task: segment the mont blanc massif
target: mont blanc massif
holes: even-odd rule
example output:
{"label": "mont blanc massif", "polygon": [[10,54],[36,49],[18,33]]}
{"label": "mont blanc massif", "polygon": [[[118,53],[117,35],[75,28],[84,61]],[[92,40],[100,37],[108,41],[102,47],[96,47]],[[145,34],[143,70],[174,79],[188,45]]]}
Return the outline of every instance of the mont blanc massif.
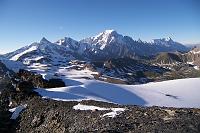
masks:
{"label": "mont blanc massif", "polygon": [[150,42],[143,41],[139,39],[135,40],[128,36],[121,35],[114,30],[107,30],[95,36],[86,38],[78,41],[68,37],[50,42],[46,38],[42,38],[40,42],[35,42],[12,52],[0,56],[0,131],[5,132],[87,132],[181,132],[200,132],[200,98],[199,94],[200,90],[200,49],[196,47],[190,48],[169,38],[155,39]]}

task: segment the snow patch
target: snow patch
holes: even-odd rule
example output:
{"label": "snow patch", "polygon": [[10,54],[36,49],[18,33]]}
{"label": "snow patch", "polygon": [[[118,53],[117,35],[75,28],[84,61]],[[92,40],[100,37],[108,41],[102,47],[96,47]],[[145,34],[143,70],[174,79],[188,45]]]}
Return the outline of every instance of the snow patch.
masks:
{"label": "snow patch", "polygon": [[110,110],[112,111],[101,116],[104,117],[109,117],[113,118],[125,111],[125,108],[104,108],[96,106],[87,105],[83,105],[79,103],[78,105],[73,106],[73,109],[78,110],[92,110],[90,111],[98,110],[102,110],[100,111],[105,110]]}
{"label": "snow patch", "polygon": [[8,110],[13,113],[10,119],[17,119],[17,118],[23,109],[24,110],[27,106],[27,104],[23,105],[21,105],[17,107],[10,109]]}
{"label": "snow patch", "polygon": [[112,112],[107,113],[102,116],[105,117],[109,117],[113,118],[125,111],[125,109],[123,108],[111,108]]}
{"label": "snow patch", "polygon": [[187,64],[194,65],[194,62],[187,62]]}
{"label": "snow patch", "polygon": [[191,53],[196,54],[200,54],[200,51],[191,51]]}
{"label": "snow patch", "polygon": [[78,105],[73,106],[73,109],[78,110],[110,110],[107,108],[103,108],[95,106],[87,105],[83,105],[79,103]]}
{"label": "snow patch", "polygon": [[194,69],[199,70],[200,70],[199,66],[194,66]]}

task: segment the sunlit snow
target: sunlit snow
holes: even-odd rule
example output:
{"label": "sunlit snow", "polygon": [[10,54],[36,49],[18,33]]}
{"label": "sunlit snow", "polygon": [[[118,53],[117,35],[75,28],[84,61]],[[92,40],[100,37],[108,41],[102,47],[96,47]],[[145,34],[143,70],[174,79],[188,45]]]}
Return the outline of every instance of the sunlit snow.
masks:
{"label": "sunlit snow", "polygon": [[[94,79],[90,70],[79,70],[60,68],[57,72],[58,76],[65,81],[67,87],[56,88],[44,89],[37,89],[36,91],[40,94],[45,98],[50,98],[56,100],[68,101],[75,100],[73,101],[89,100],[93,100],[109,102],[121,104],[139,105],[146,106],[154,106],[154,105],[158,106],[181,107],[193,107],[200,108],[200,94],[199,96],[200,88],[200,78],[193,78],[173,80],[145,84],[139,85],[129,85],[115,84],[98,81]],[[47,72],[46,76],[49,74]],[[88,77],[88,79],[83,77]]]}
{"label": "sunlit snow", "polygon": [[29,52],[33,51],[37,49],[37,46],[33,46],[28,49],[12,57],[10,60],[14,60],[14,61],[18,60],[19,57]]}
{"label": "sunlit snow", "polygon": [[108,110],[112,111],[101,116],[104,117],[112,117],[112,118],[118,115],[126,110],[125,108],[104,108],[96,106],[88,105],[83,105],[79,103],[78,105],[73,106],[73,109],[78,110],[89,110],[93,111],[96,110],[102,110],[100,111],[104,110]]}

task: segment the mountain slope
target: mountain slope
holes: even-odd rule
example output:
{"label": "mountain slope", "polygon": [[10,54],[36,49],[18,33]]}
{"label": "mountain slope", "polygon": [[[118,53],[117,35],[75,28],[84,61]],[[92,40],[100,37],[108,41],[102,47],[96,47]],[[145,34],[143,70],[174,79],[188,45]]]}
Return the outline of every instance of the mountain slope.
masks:
{"label": "mountain slope", "polygon": [[156,56],[155,57],[154,63],[155,62],[161,64],[171,64],[175,63],[173,64],[180,63],[187,63],[187,64],[200,66],[200,48],[195,48],[185,53],[175,52],[166,52],[160,53]]}
{"label": "mountain slope", "polygon": [[0,56],[0,62],[1,62],[9,69],[15,72],[18,72],[20,68],[21,69],[25,69],[26,68],[24,64],[22,62],[9,60],[9,59],[3,56]]}
{"label": "mountain slope", "polygon": [[42,40],[38,43],[34,43],[28,46],[22,48],[13,52],[6,54],[5,56],[11,60],[15,61],[19,61],[23,62],[23,64],[29,65],[35,63],[53,64],[57,64],[60,62],[67,62],[70,60],[75,59],[75,57],[73,55],[73,51],[64,47],[50,42],[44,38],[42,38]]}
{"label": "mountain slope", "polygon": [[153,44],[157,45],[158,49],[160,49],[160,52],[174,52],[178,51],[181,52],[185,52],[189,50],[190,49],[180,43],[173,41],[169,36],[168,38],[156,39],[153,40]]}
{"label": "mountain slope", "polygon": [[178,63],[183,62],[183,61],[179,55],[175,53],[169,53],[165,52],[167,53],[162,53],[158,54],[158,57],[157,55],[155,60],[153,60],[157,63],[162,64],[171,64],[175,63],[173,64]]}
{"label": "mountain slope", "polygon": [[200,48],[195,48],[193,49],[187,53],[185,55],[186,60],[187,58],[187,62],[189,62],[200,67]]}

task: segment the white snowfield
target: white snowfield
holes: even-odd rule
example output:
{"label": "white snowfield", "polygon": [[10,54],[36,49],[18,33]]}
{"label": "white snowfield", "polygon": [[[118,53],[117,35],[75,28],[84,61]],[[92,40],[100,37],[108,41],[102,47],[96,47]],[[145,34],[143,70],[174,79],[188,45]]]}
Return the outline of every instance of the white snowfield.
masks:
{"label": "white snowfield", "polygon": [[93,72],[91,72],[88,70],[76,70],[60,69],[56,72],[61,75],[60,77],[66,82],[67,87],[56,88],[44,89],[37,89],[36,91],[40,93],[44,98],[48,98],[56,100],[69,101],[93,100],[109,102],[120,104],[130,105],[155,106],[179,107],[200,108],[200,78],[193,78],[173,80],[166,81],[160,82],[154,82],[146,84],[138,85],[131,85],[113,84],[95,80],[93,79],[90,80],[81,78],[87,75],[91,78]]}

